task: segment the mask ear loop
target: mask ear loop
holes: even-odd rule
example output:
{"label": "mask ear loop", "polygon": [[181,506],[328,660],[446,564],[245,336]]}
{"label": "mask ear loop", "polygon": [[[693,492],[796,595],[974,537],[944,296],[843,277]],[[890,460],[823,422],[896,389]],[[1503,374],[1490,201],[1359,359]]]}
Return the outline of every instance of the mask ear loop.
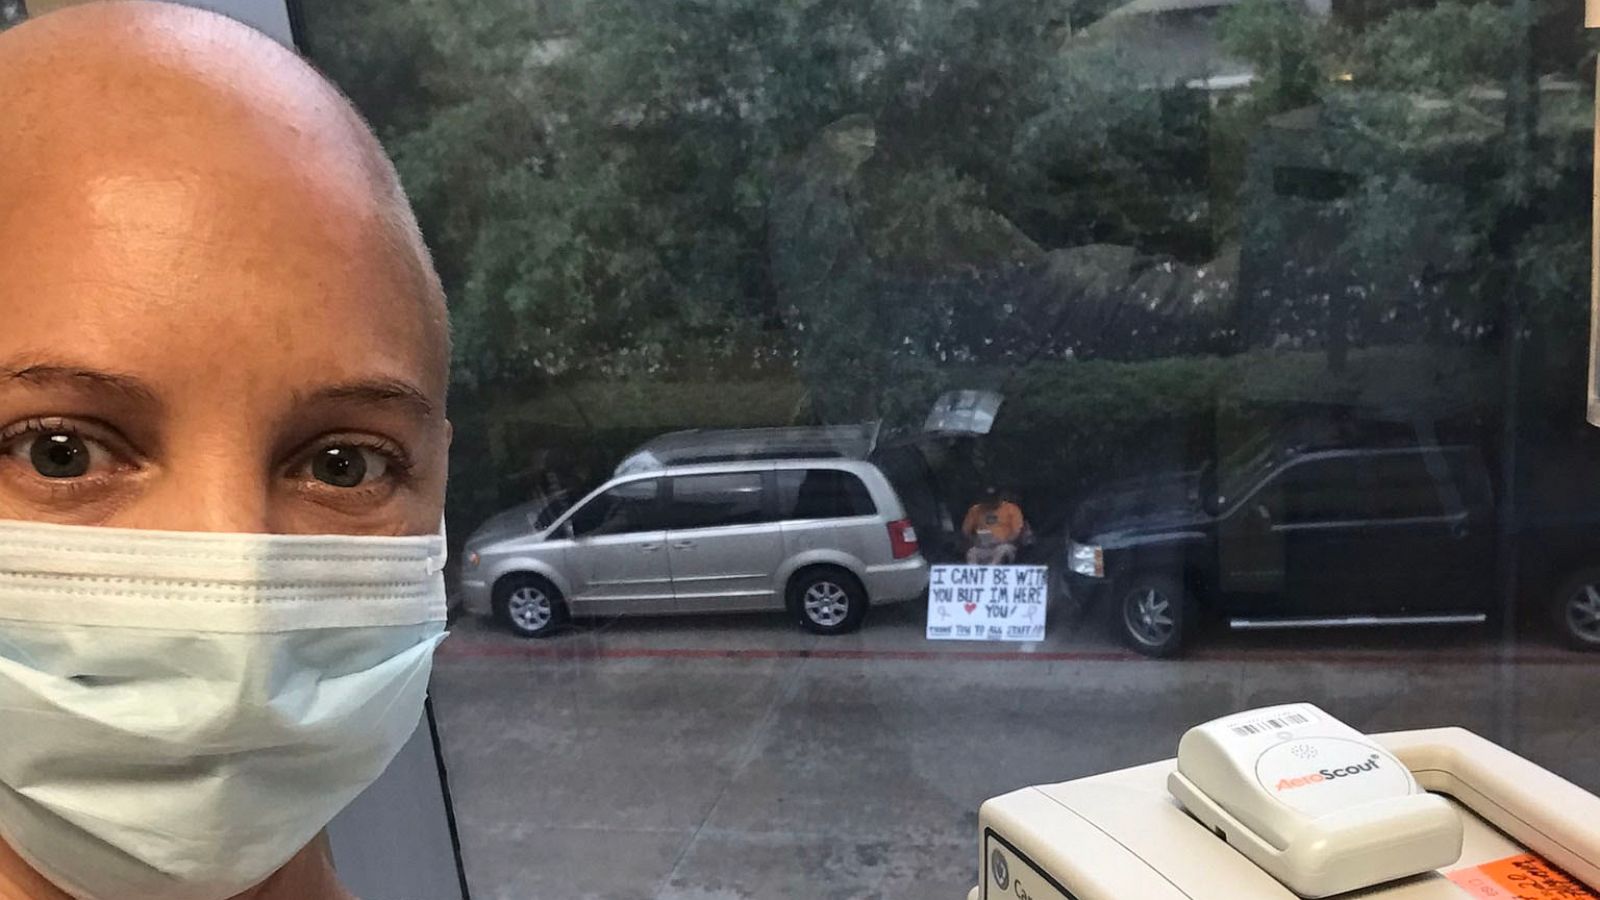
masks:
{"label": "mask ear loop", "polygon": [[437,554],[430,554],[428,561],[428,575],[442,573],[448,560],[448,542],[445,518],[442,513],[437,537],[439,542],[439,550]]}

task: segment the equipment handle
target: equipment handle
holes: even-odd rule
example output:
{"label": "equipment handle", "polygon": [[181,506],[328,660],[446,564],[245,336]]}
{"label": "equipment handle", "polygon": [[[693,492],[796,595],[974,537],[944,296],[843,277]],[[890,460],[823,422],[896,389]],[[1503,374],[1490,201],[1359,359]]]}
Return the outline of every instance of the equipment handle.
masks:
{"label": "equipment handle", "polygon": [[1425,789],[1451,796],[1520,843],[1590,887],[1600,890],[1600,798],[1543,768],[1467,730],[1453,727],[1392,733],[1373,736],[1407,766]]}

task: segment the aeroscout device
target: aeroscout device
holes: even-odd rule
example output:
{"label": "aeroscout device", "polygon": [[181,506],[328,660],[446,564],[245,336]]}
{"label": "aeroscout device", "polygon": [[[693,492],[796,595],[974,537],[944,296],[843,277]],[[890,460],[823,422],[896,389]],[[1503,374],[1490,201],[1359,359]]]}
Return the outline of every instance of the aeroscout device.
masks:
{"label": "aeroscout device", "polygon": [[1364,736],[1311,704],[1290,704],[1235,714],[1194,727],[1180,741],[1178,758],[1059,784],[1026,788],[990,800],[980,809],[980,883],[968,900],[1286,900],[1348,894],[1366,900],[1600,900],[1600,798],[1470,732],[1453,728]]}
{"label": "aeroscout device", "polygon": [[1217,835],[1301,897],[1318,898],[1414,875],[1456,862],[1464,842],[1462,820],[1443,798],[1425,792],[1402,763],[1377,743],[1311,705],[1299,704],[1221,718],[1189,730],[1180,741],[1177,769],[1167,777],[1168,790],[1188,812]]}

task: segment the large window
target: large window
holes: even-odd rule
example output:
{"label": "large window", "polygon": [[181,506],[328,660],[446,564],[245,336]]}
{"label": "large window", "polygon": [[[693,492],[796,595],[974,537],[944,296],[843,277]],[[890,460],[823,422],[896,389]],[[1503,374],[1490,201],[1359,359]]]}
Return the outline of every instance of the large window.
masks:
{"label": "large window", "polygon": [[659,481],[654,478],[622,483],[605,491],[590,500],[574,512],[568,521],[574,537],[579,538],[657,530],[667,526],[659,499]]}
{"label": "large window", "polygon": [[762,474],[753,472],[680,476],[673,479],[670,527],[677,530],[755,524],[770,519],[766,509]]}
{"label": "large window", "polygon": [[845,471],[834,469],[780,470],[777,475],[780,516],[786,519],[824,519],[871,515],[877,512],[869,492],[859,477]]}
{"label": "large window", "polygon": [[[1584,423],[1594,56],[1578,0],[1155,0],[411,0],[321,0],[303,5],[307,50],[369,116],[399,165],[449,294],[455,338],[450,533],[487,566],[528,558],[571,588],[569,625],[530,644],[470,594],[433,677],[470,879],[486,897],[963,897],[972,885],[977,807],[1006,790],[1169,757],[1188,724],[1250,705],[1310,698],[1369,732],[1455,723],[1482,732],[1589,788],[1599,788],[1600,431]],[[1014,555],[1016,564],[1042,566],[1049,596],[1042,639],[1010,642],[944,641],[917,568]],[[479,525],[506,509],[604,483],[623,461],[672,485],[659,508],[646,496],[578,511],[579,534],[604,534],[617,513],[650,533],[584,553]],[[974,519],[996,522],[1004,542],[963,530]]]}

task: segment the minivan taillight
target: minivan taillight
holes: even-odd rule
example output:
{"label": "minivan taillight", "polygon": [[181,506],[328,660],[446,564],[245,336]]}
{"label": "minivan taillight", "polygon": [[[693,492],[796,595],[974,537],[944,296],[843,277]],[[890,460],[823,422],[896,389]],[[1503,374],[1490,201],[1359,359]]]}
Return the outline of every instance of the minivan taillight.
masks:
{"label": "minivan taillight", "polygon": [[887,528],[891,544],[892,554],[895,559],[903,559],[916,555],[920,549],[917,536],[914,528],[908,518],[889,522]]}

